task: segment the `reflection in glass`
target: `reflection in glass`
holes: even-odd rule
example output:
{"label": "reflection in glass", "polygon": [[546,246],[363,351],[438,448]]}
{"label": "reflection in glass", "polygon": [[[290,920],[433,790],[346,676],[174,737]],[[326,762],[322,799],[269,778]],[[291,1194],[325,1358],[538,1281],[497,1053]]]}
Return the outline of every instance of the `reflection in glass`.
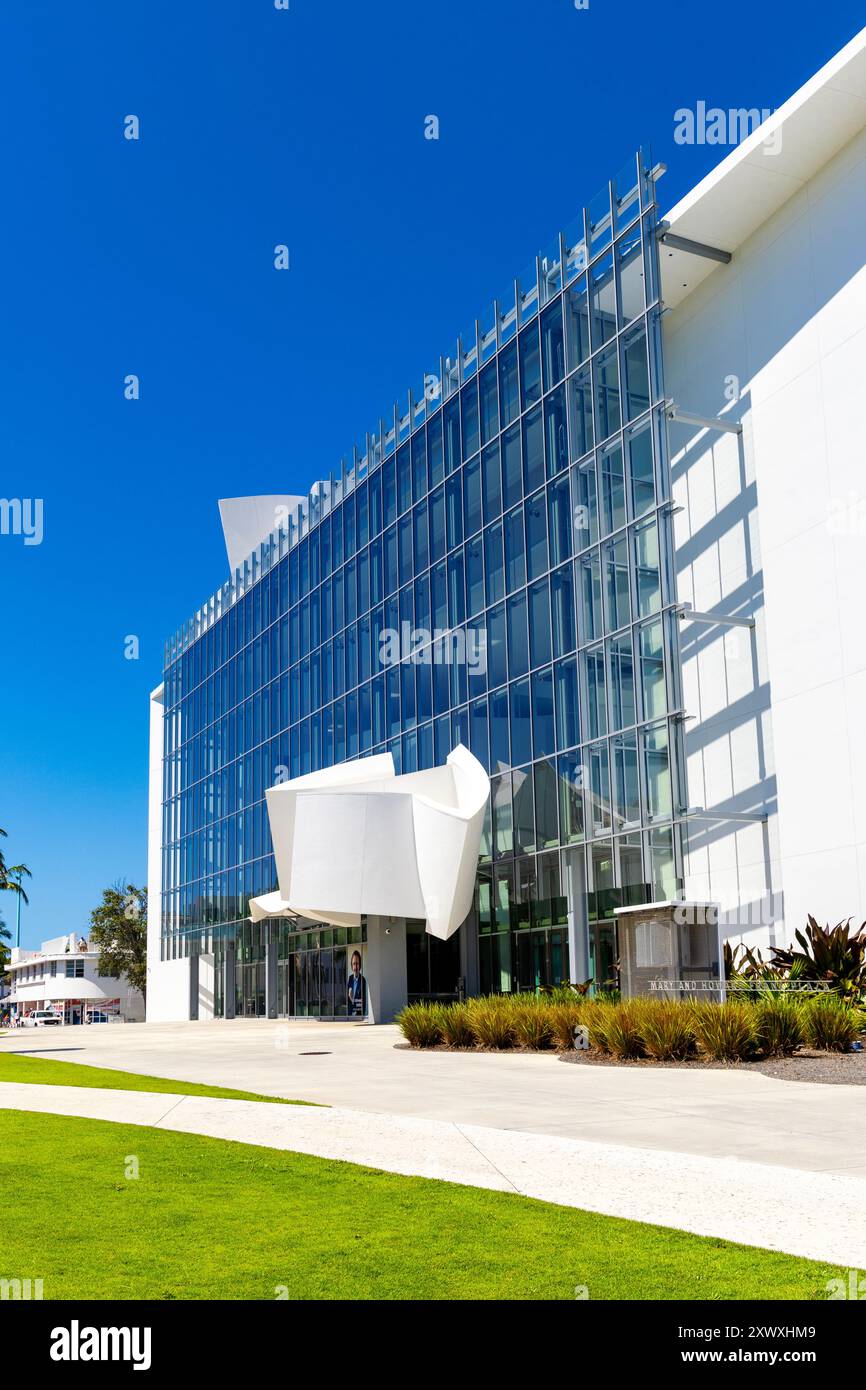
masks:
{"label": "reflection in glass", "polygon": [[636,723],[633,651],[631,633],[627,632],[610,640],[608,645],[609,678],[611,701],[611,711],[612,729],[628,728]]}
{"label": "reflection in glass", "polygon": [[640,800],[637,743],[634,733],[615,738],[612,743],[616,797],[616,818],[617,828],[640,823]]}
{"label": "reflection in glass", "polygon": [[634,534],[636,587],[638,616],[647,616],[660,610],[661,603],[657,522],[653,521],[635,530]]}
{"label": "reflection in glass", "polygon": [[584,771],[579,752],[575,752],[560,756],[557,760],[561,833],[562,842],[566,844],[581,841],[584,837],[583,793],[584,779]]}
{"label": "reflection in glass", "polygon": [[642,732],[646,794],[646,807],[647,819],[667,818],[671,815],[672,803],[667,726],[664,722],[646,729]]}
{"label": "reflection in glass", "polygon": [[584,653],[584,663],[587,700],[586,720],[587,724],[586,737],[597,738],[607,733],[607,715],[606,706],[604,648],[600,647],[587,649]]}
{"label": "reflection in glass", "polygon": [[666,704],[663,642],[662,623],[658,620],[647,624],[639,629],[640,655],[640,674],[642,709],[642,717],[648,720],[664,714]]}
{"label": "reflection in glass", "polygon": [[622,421],[619,386],[619,371],[616,344],[610,350],[595,358],[593,364],[596,406],[596,422],[598,438],[603,440],[620,429]]}

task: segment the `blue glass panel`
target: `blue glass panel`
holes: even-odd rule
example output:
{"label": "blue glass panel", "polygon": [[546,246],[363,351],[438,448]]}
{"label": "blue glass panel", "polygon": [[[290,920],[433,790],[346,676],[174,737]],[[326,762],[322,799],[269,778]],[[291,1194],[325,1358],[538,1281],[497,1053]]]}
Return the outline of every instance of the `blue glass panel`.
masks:
{"label": "blue glass panel", "polygon": [[497,376],[497,363],[493,360],[481,371],[480,384],[481,440],[485,445],[495,437],[499,430]]}
{"label": "blue glass panel", "polygon": [[442,414],[440,410],[427,422],[427,451],[430,486],[434,487],[442,481],[444,476],[444,459],[442,421]]}
{"label": "blue glass panel", "polygon": [[470,705],[470,750],[473,754],[482,764],[489,773],[490,769],[490,755],[488,713],[486,699],[482,698],[474,701]]}
{"label": "blue glass panel", "polygon": [[523,508],[518,508],[504,518],[506,589],[509,594],[526,583],[525,543],[524,535]]}
{"label": "blue glass panel", "polygon": [[547,521],[546,498],[544,492],[537,494],[524,504],[526,536],[526,552],[528,576],[530,580],[537,578],[548,570]]}
{"label": "blue glass panel", "polygon": [[[411,445],[413,484],[413,494],[416,501],[420,500],[425,496],[428,489],[426,439],[425,431],[421,429],[412,436]],[[375,525],[372,531],[375,535]]]}
{"label": "blue glass panel", "polygon": [[484,531],[486,586],[486,596],[488,605],[497,602],[504,596],[505,588],[502,531],[502,524],[498,522]]}
{"label": "blue glass panel", "polygon": [[512,341],[499,355],[499,395],[501,428],[504,429],[516,419],[520,412],[520,402],[516,342]]}
{"label": "blue glass panel", "polygon": [[533,740],[534,754],[536,758],[550,756],[555,750],[554,714],[553,695],[553,674],[550,667],[532,673],[531,681]]}
{"label": "blue glass panel", "polygon": [[397,484],[397,510],[400,515],[411,505],[412,497],[412,479],[410,447],[407,443],[398,450],[396,458]]}
{"label": "blue glass panel", "polygon": [[548,580],[543,578],[529,588],[530,661],[533,668],[546,664],[551,658],[551,624]]}
{"label": "blue glass panel", "polygon": [[488,611],[487,620],[487,647],[488,687],[491,689],[504,683],[507,677],[505,608],[501,605]]}
{"label": "blue glass panel", "polygon": [[532,757],[530,681],[526,678],[509,685],[509,702],[512,756],[514,766],[530,762]]}
{"label": "blue glass panel", "polygon": [[506,511],[520,501],[523,491],[521,437],[521,429],[519,425],[515,425],[502,436],[502,479],[503,483],[502,506]]}
{"label": "blue glass panel", "polygon": [[446,546],[445,505],[444,489],[439,488],[430,495],[430,558],[432,562],[439,560],[445,554]]}
{"label": "blue glass panel", "polygon": [[552,477],[568,466],[568,440],[565,387],[560,385],[544,402],[544,428],[547,476]]}
{"label": "blue glass panel", "polygon": [[509,739],[508,697],[506,687],[502,687],[489,696],[490,721],[491,771],[494,772],[511,766]]}
{"label": "blue glass panel", "polygon": [[469,459],[476,453],[480,446],[480,433],[477,379],[473,379],[461,390],[463,455],[464,459]]}
{"label": "blue glass panel", "polygon": [[544,432],[540,405],[530,412],[523,420],[523,463],[524,489],[526,494],[532,493],[543,483],[545,476],[544,447]]}
{"label": "blue glass panel", "polygon": [[481,528],[482,520],[481,484],[481,461],[479,456],[466,465],[463,473],[464,515],[465,536],[471,536]]}
{"label": "blue glass panel", "polygon": [[462,543],[463,537],[462,492],[461,477],[448,478],[446,485],[446,519],[447,545],[449,550]]}
{"label": "blue glass panel", "polygon": [[521,407],[524,411],[541,397],[541,367],[538,334],[538,324],[537,319],[521,332],[519,339],[519,347],[521,390]]}
{"label": "blue glass panel", "polygon": [[484,581],[483,548],[481,537],[477,537],[467,544],[465,553],[466,561],[466,579],[467,611],[471,616],[481,611],[485,605],[485,588]]}
{"label": "blue glass panel", "polygon": [[450,474],[459,468],[462,461],[460,412],[459,397],[455,395],[448,402],[444,408],[444,445],[446,474]]}
{"label": "blue glass panel", "polygon": [[560,296],[544,310],[541,319],[541,333],[543,376],[543,388],[546,393],[565,376],[565,350],[562,315],[562,302]]}
{"label": "blue glass panel", "polygon": [[569,749],[578,744],[580,739],[577,664],[574,656],[558,663],[555,669],[556,701],[556,721],[557,749]]}
{"label": "blue glass panel", "polygon": [[[393,456],[382,464],[384,524],[389,525],[396,520],[397,510],[397,500],[395,460]],[[334,566],[342,562],[342,554],[338,559],[335,553]],[[335,528],[334,539],[336,543],[336,526]]]}
{"label": "blue glass panel", "polygon": [[498,441],[483,450],[481,457],[483,493],[484,523],[492,521],[500,515],[502,510],[502,491],[500,465],[500,447]]}
{"label": "blue glass panel", "polygon": [[508,656],[508,669],[511,678],[525,675],[529,669],[529,652],[527,628],[527,604],[525,592],[520,592],[507,601]]}

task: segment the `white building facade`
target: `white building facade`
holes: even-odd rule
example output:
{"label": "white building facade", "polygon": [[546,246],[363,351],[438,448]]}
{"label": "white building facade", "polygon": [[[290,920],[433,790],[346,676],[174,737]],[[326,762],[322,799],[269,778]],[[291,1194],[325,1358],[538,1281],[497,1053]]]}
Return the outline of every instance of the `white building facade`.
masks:
{"label": "white building facade", "polygon": [[2,1002],[20,1020],[31,1011],[49,1009],[59,1015],[64,1023],[74,1025],[96,1022],[143,1022],[145,1015],[144,999],[140,991],[133,988],[125,977],[101,976],[98,970],[99,951],[74,932],[43,942],[39,950],[12,949],[9,968],[11,991]]}
{"label": "white building facade", "polygon": [[862,416],[866,361],[866,38],[862,32],[666,216],[671,234],[728,253],[730,262],[661,245],[666,392],[679,411],[741,427],[741,433],[672,421],[671,466],[679,598],[701,613],[754,622],[754,628],[680,620],[689,801],[700,813],[687,821],[685,896],[721,904],[732,939],[786,945],[810,912],[822,922],[866,917],[866,616],[866,468]]}

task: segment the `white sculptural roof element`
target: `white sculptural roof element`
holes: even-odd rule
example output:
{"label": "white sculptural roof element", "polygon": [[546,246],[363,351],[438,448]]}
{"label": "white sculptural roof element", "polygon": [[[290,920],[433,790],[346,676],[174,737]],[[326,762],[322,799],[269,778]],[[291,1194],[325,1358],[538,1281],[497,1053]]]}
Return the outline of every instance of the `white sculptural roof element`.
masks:
{"label": "white sculptural roof element", "polygon": [[279,494],[220,499],[219,507],[230,573],[243,568],[244,563],[264,540],[291,514],[296,513],[303,500],[300,496]]}
{"label": "white sculptural roof element", "polygon": [[425,919],[429,933],[445,941],[459,928],[471,909],[480,842],[490,783],[485,769],[463,745],[456,746],[443,766],[397,776],[391,753],[374,755],[296,778],[269,789],[266,794],[279,891],[249,900],[252,921],[285,914],[339,926],[358,926],[363,914]]}

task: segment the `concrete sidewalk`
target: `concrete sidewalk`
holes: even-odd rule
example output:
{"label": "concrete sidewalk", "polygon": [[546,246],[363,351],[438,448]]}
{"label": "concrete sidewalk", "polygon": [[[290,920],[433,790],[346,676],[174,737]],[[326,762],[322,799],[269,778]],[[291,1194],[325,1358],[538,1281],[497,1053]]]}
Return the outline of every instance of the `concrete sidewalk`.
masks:
{"label": "concrete sidewalk", "polygon": [[725,1158],[721,1159],[468,1124],[341,1108],[321,1109],[222,1099],[0,1082],[0,1109],[34,1111],[153,1127],[347,1161],[390,1171],[516,1193],[562,1205],[662,1225],[858,1268],[866,1262],[866,1177],[827,1174],[817,1183],[803,1170]]}
{"label": "concrete sidewalk", "polygon": [[[813,1172],[866,1177],[866,1086],[803,1084],[774,1079],[742,1068],[698,1069],[566,1065],[549,1054],[489,1054],[405,1051],[395,1047],[401,1036],[395,1027],[236,1019],[227,1022],[79,1027],[17,1031],[0,1040],[0,1051],[27,1052],[50,1058],[317,1102],[352,1110],[534,1133],[606,1144],[790,1167]],[[769,1174],[768,1191],[776,1188],[775,1175]]]}

